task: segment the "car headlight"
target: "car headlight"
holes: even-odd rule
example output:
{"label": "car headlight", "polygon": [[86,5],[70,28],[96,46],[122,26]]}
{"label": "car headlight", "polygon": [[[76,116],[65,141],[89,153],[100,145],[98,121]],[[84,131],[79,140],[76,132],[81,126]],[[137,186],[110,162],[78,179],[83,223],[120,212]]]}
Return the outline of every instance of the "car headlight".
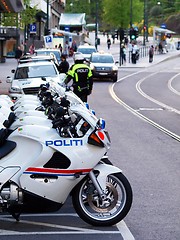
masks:
{"label": "car headlight", "polygon": [[91,70],[95,70],[93,69],[95,68],[93,64],[91,62],[90,66]]}
{"label": "car headlight", "polygon": [[22,93],[22,90],[18,87],[11,87],[10,90],[11,93]]}
{"label": "car headlight", "polygon": [[118,71],[118,68],[115,64],[112,68],[113,71]]}

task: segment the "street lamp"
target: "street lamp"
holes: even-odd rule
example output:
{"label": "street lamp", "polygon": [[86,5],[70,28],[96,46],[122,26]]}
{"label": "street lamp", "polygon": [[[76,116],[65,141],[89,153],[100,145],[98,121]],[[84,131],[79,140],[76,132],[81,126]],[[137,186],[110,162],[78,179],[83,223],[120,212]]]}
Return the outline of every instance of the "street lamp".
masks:
{"label": "street lamp", "polygon": [[49,28],[49,0],[47,0],[47,14],[46,27],[46,32],[47,30],[46,34],[48,34]]}
{"label": "street lamp", "polygon": [[133,13],[132,8],[132,0],[130,2],[130,28],[132,28],[132,11]]}
{"label": "street lamp", "polygon": [[95,46],[97,50],[98,40],[98,1],[96,1],[96,17],[95,30]]}
{"label": "street lamp", "polygon": [[144,0],[144,23],[143,32],[144,30],[143,35],[143,44],[145,47],[145,44],[146,46],[145,41],[148,41],[148,19],[147,4],[147,0]]}

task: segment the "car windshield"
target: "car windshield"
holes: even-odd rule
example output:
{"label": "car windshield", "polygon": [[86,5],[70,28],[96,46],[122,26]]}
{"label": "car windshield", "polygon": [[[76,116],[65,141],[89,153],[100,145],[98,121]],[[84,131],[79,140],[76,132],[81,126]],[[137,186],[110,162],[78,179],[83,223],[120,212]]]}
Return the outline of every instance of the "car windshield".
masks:
{"label": "car windshield", "polygon": [[93,49],[87,48],[78,48],[78,52],[81,52],[83,54],[92,54],[90,53],[96,52],[96,50],[92,48]]}
{"label": "car windshield", "polygon": [[54,66],[52,65],[46,65],[42,66],[30,66],[17,68],[15,75],[15,79],[23,79],[28,78],[41,77],[45,77],[56,76],[57,74],[57,73]]}
{"label": "car windshield", "polygon": [[112,56],[102,55],[94,55],[93,57],[92,55],[91,62],[96,63],[114,63],[113,57]]}
{"label": "car windshield", "polygon": [[36,55],[50,55],[52,53],[55,55],[57,60],[60,61],[61,61],[61,56],[59,51],[47,51],[43,50],[45,51],[42,50],[40,51],[36,51]]}

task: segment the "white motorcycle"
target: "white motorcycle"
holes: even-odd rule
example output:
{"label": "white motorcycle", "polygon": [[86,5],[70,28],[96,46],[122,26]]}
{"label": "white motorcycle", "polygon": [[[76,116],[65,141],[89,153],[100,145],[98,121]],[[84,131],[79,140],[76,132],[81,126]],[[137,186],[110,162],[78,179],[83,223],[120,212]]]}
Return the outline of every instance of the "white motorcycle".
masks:
{"label": "white motorcycle", "polygon": [[60,210],[69,195],[71,196],[74,208],[79,216],[88,223],[97,226],[108,226],[116,224],[124,218],[130,210],[132,202],[132,189],[127,179],[119,168],[110,164],[106,158],[106,154],[110,147],[110,141],[109,136],[104,127],[103,120],[99,119],[84,107],[84,105],[74,103],[69,106],[68,102],[66,107],[58,107],[56,117],[53,122],[53,127],[32,125],[27,125],[19,127],[10,134],[8,129],[0,129],[0,212],[9,212],[18,222],[21,212],[47,212]]}

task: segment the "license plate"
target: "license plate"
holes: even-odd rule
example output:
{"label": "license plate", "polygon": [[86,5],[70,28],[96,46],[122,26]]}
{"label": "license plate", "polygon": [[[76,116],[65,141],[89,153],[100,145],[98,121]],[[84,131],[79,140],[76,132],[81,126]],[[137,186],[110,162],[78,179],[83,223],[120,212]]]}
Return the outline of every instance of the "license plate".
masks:
{"label": "license plate", "polygon": [[99,73],[99,75],[108,75],[108,73]]}

